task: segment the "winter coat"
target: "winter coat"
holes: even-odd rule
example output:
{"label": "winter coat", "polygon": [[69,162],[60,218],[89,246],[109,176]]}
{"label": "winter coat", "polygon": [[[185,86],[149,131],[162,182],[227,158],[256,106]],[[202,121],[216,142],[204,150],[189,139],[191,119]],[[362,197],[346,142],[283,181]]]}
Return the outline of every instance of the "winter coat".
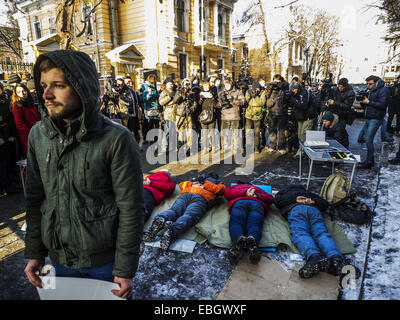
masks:
{"label": "winter coat", "polygon": [[176,119],[176,104],[173,103],[174,95],[175,97],[175,92],[166,89],[161,92],[161,94],[159,99],[159,103],[163,108],[163,116],[164,120],[173,121],[177,120]]}
{"label": "winter coat", "polygon": [[[144,218],[143,179],[140,151],[137,143],[129,130],[105,117],[100,112],[100,89],[96,68],[90,57],[80,51],[64,50],[57,50],[39,56],[34,67],[34,77],[39,99],[42,120],[32,128],[29,138],[26,185],[27,223],[25,258],[32,259],[41,259],[48,255],[54,263],[70,268],[90,268],[114,262],[113,275],[122,278],[133,278],[138,265],[140,244],[142,239]],[[69,125],[69,134],[64,134],[49,117],[42,98],[43,90],[40,85],[39,63],[47,57],[65,73],[66,77],[82,100],[83,113]]]}
{"label": "winter coat", "polygon": [[335,100],[332,105],[328,105],[327,110],[339,115],[340,120],[346,120],[347,116],[351,109],[355,100],[355,93],[351,85],[347,85],[342,93],[339,91],[338,87],[333,87],[330,91],[329,95],[329,99]]}
{"label": "winter coat", "polygon": [[272,90],[270,94],[268,94],[266,104],[266,106],[268,110],[268,116],[271,117],[278,117],[287,116],[288,108],[287,101],[286,103],[285,96],[285,92],[282,90]]}
{"label": "winter coat", "polygon": [[35,107],[32,98],[32,103],[25,105],[18,104],[14,104],[12,110],[13,115],[18,134],[18,137],[21,143],[22,148],[25,155],[27,155],[28,151],[28,138],[31,128],[37,123],[39,119],[38,112],[37,108]]}
{"label": "winter coat", "polygon": [[185,193],[192,193],[201,195],[208,202],[215,200],[217,195],[223,195],[226,188],[225,184],[219,183],[220,184],[215,184],[209,181],[205,181],[203,185],[205,187],[203,188],[197,187],[193,187],[193,182],[191,181],[180,182],[179,186],[181,190],[180,196],[181,195]]}
{"label": "winter coat", "polygon": [[142,85],[142,95],[143,107],[146,120],[147,119],[159,119],[159,115],[155,116],[148,116],[146,111],[152,109],[157,110],[160,112],[162,111],[158,103],[158,101],[160,94],[152,83],[151,83],[147,81]]}
{"label": "winter coat", "polygon": [[400,83],[398,83],[390,87],[390,92],[391,94],[389,102],[389,113],[396,114],[400,114]]}
{"label": "winter coat", "polygon": [[2,147],[9,143],[9,139],[12,138],[17,139],[17,132],[14,121],[12,113],[10,109],[10,98],[7,93],[3,93],[0,97],[0,138],[4,140],[4,144],[0,146],[0,152],[2,152]]}
{"label": "winter coat", "polygon": [[322,106],[321,93],[319,90],[313,93],[310,89],[308,92],[309,98],[309,105],[307,111],[307,118],[310,119],[316,119],[321,112]]}
{"label": "winter coat", "polygon": [[296,121],[303,121],[307,120],[308,106],[308,96],[307,91],[299,89],[297,94],[295,96],[291,96],[289,100],[289,103],[291,107],[293,114],[294,117]]}
{"label": "winter coat", "polygon": [[134,117],[138,117],[139,112],[138,110],[140,106],[139,98],[138,94],[126,85],[124,84],[120,90],[119,101],[119,112],[120,112],[131,115]]}
{"label": "winter coat", "polygon": [[217,101],[211,92],[201,92],[200,97],[199,103],[200,109],[200,113],[198,117],[199,122],[202,124],[206,125],[211,123],[215,121],[216,118],[215,113],[216,108],[217,104]]}
{"label": "winter coat", "polygon": [[174,192],[175,188],[175,184],[171,177],[164,171],[160,171],[153,174],[147,176],[148,180],[149,178],[151,182],[150,186],[146,185],[142,186],[150,191],[151,191],[155,199],[157,205],[159,205],[165,198],[169,196]]}
{"label": "winter coat", "polygon": [[[226,188],[224,193],[224,197],[229,201],[229,214],[231,211],[231,209],[235,202],[243,199],[256,201],[262,204],[264,208],[264,212],[266,215],[269,211],[269,209],[274,200],[274,197],[266,192],[260,188],[252,185],[246,184],[240,184],[232,186]],[[257,198],[249,197],[246,196],[247,189],[254,187],[255,189],[255,193],[257,196]]]}
{"label": "winter coat", "polygon": [[324,126],[323,128],[326,133],[326,138],[329,139],[338,141],[341,144],[346,148],[350,147],[349,146],[349,137],[346,128],[346,122],[343,120],[339,120],[339,116],[335,114],[334,115],[334,119],[328,128]]}
{"label": "winter coat", "polygon": [[313,206],[319,209],[321,212],[326,210],[330,204],[325,200],[318,195],[308,191],[301,185],[290,185],[279,192],[275,196],[274,203],[280,210],[281,214],[286,218],[291,209],[300,204],[296,200],[298,196],[303,196],[312,199],[315,203]]}
{"label": "winter coat", "polygon": [[221,108],[221,120],[228,121],[239,120],[241,119],[240,114],[241,107],[245,106],[246,98],[241,89],[233,89],[229,91],[223,91],[226,96],[226,100],[220,93],[218,100],[218,107]]}
{"label": "winter coat", "polygon": [[194,93],[190,90],[189,90],[185,93],[183,88],[179,88],[174,96],[173,103],[177,104],[176,109],[176,113],[177,117],[182,117],[187,115],[187,116],[195,114],[198,110],[199,107],[198,102]]}
{"label": "winter coat", "polygon": [[248,102],[248,106],[246,110],[245,117],[246,118],[253,121],[262,120],[264,116],[263,109],[266,103],[266,93],[264,89],[259,95],[255,96],[251,93],[251,89],[246,92],[246,101]]}
{"label": "winter coat", "polygon": [[384,80],[378,80],[376,86],[370,91],[368,99],[370,100],[368,105],[360,104],[365,107],[365,119],[382,119],[385,117],[390,98],[390,91],[385,85]]}

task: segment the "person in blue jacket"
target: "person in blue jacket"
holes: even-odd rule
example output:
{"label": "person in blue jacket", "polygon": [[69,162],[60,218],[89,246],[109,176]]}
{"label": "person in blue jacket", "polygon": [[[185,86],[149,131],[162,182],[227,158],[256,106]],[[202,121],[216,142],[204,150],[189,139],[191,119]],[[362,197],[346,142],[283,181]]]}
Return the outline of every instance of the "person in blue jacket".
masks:
{"label": "person in blue jacket", "polygon": [[366,160],[358,165],[358,169],[372,169],[374,165],[374,138],[379,128],[382,124],[388,107],[390,96],[390,90],[385,85],[384,81],[377,76],[371,76],[366,79],[367,87],[370,92],[368,98],[367,97],[360,103],[363,108],[365,108],[365,132],[361,131],[360,135],[363,134],[363,137],[359,136],[359,140],[364,138],[367,146],[367,155]]}

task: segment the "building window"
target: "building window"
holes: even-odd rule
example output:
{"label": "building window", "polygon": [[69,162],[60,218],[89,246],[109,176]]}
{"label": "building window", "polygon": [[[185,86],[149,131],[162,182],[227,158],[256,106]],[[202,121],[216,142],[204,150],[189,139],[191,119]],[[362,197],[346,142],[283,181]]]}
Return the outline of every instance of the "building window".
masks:
{"label": "building window", "polygon": [[49,23],[49,27],[50,33],[56,33],[56,26],[54,16],[53,18],[50,18],[48,19]]}
{"label": "building window", "polygon": [[391,66],[391,72],[395,72],[395,66]]}
{"label": "building window", "polygon": [[232,63],[236,63],[236,51],[233,51],[232,54]]}
{"label": "building window", "polygon": [[220,58],[218,60],[218,70],[223,70],[224,68],[224,59]]}
{"label": "building window", "polygon": [[180,79],[184,79],[187,78],[187,55],[185,54],[179,54],[179,65]]}
{"label": "building window", "polygon": [[42,36],[41,31],[41,27],[39,19],[38,21],[37,19],[34,23],[34,27],[35,35],[36,39],[40,39]]}
{"label": "building window", "polygon": [[377,70],[377,66],[374,66],[373,68],[373,72],[376,72]]}
{"label": "building window", "polygon": [[11,63],[11,58],[8,56],[5,57],[5,62],[7,65],[11,65],[12,61]]}
{"label": "building window", "polygon": [[243,46],[242,49],[242,59],[247,59],[248,57],[248,48],[247,46]]}
{"label": "building window", "polygon": [[222,38],[223,36],[223,18],[222,14],[218,14],[218,36]]}
{"label": "building window", "polygon": [[179,32],[186,32],[185,25],[185,2],[182,0],[177,0],[177,27]]}

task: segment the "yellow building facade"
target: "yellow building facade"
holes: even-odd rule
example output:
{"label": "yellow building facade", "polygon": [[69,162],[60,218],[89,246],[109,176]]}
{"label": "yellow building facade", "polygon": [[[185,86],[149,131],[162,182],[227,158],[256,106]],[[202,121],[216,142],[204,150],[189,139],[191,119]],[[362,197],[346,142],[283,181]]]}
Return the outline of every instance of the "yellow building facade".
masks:
{"label": "yellow building facade", "polygon": [[[115,75],[130,75],[134,80],[135,86],[139,86],[148,73],[157,73],[159,82],[168,77],[173,77],[178,82],[202,70],[201,63],[204,56],[203,73],[204,77],[222,70],[230,74],[232,69],[231,17],[235,0],[138,0],[121,2],[117,0],[103,0],[89,16],[89,26],[83,34],[78,37],[83,25],[81,21],[93,8],[89,2],[74,14],[75,23],[72,34],[73,48],[88,53],[95,62],[100,76]],[[33,62],[39,54],[58,49],[60,41],[55,21],[57,1],[51,0],[25,1],[18,6],[22,10],[13,16],[19,21],[24,52],[27,62]]]}

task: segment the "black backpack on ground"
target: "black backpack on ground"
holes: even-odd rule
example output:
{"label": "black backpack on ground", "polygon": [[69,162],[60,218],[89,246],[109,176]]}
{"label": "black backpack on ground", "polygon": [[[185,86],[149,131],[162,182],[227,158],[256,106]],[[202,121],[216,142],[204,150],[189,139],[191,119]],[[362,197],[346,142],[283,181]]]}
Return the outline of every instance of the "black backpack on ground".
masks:
{"label": "black backpack on ground", "polygon": [[371,210],[365,203],[360,200],[356,198],[355,193],[352,193],[351,195],[344,198],[338,202],[330,205],[326,212],[333,219],[337,219],[346,222],[359,225],[370,224],[372,220],[372,218],[375,214]]}

